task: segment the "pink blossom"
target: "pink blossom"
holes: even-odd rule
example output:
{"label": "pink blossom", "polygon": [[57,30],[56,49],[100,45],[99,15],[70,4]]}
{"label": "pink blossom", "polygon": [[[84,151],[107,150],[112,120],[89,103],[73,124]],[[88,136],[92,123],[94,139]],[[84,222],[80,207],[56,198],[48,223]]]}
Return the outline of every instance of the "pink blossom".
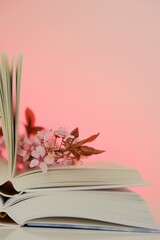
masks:
{"label": "pink blossom", "polygon": [[25,156],[24,155],[23,160],[24,162],[30,158],[30,153],[28,151]]}
{"label": "pink blossom", "polygon": [[46,173],[48,169],[48,167],[46,163],[42,162],[39,164],[39,166],[43,173]]}
{"label": "pink blossom", "polygon": [[68,132],[66,132],[66,137],[69,138],[73,139],[75,137],[72,135]]}
{"label": "pink blossom", "polygon": [[37,159],[32,159],[29,165],[31,168],[32,168],[39,165],[39,160]]}
{"label": "pink blossom", "polygon": [[69,132],[67,132],[65,128],[61,127],[57,130],[55,132],[54,130],[54,135],[61,138],[74,138],[73,134],[72,136]]}
{"label": "pink blossom", "polygon": [[41,144],[41,142],[43,139],[43,133],[42,132],[38,132],[34,137],[33,139],[33,143],[37,145],[40,144]]}
{"label": "pink blossom", "polygon": [[47,131],[46,132],[43,137],[44,142],[48,141],[53,135],[53,130],[51,129]]}
{"label": "pink blossom", "polygon": [[[44,132],[40,131],[32,138],[32,137],[28,138],[27,136],[23,137],[19,142],[17,154],[18,156],[18,160],[19,162],[21,158],[21,161],[25,162],[25,165],[31,168],[37,167],[40,168],[43,173],[47,172],[48,168],[49,165],[60,166],[72,165],[75,164],[74,156],[70,157],[70,152],[68,151],[62,151],[65,150],[63,143],[64,145],[63,139],[69,138],[73,138],[75,137],[64,128],[60,127],[58,130],[53,132],[53,130],[51,129]],[[56,138],[58,137],[59,139]]]}
{"label": "pink blossom", "polygon": [[23,157],[27,154],[27,150],[20,148],[18,150],[18,155],[22,157]]}
{"label": "pink blossom", "polygon": [[65,128],[61,127],[57,130],[55,132],[54,130],[54,135],[61,138],[65,138],[66,136],[66,132]]}
{"label": "pink blossom", "polygon": [[40,132],[40,131],[35,135],[33,140],[34,144],[36,144],[37,145],[43,143],[41,142],[45,142],[48,141],[53,134],[53,130],[51,129],[49,130],[44,133]]}
{"label": "pink blossom", "polygon": [[44,162],[49,165],[49,164],[53,164],[54,160],[54,158],[50,158],[52,157],[48,155],[44,157]]}
{"label": "pink blossom", "polygon": [[58,164],[64,166],[68,165],[72,165],[73,163],[72,159],[69,157],[64,156],[64,157],[58,159],[57,162]]}
{"label": "pink blossom", "polygon": [[38,166],[39,166],[43,173],[46,173],[48,169],[48,165],[53,164],[54,160],[53,158],[49,158],[51,157],[47,155],[47,156],[44,157],[43,161],[40,161],[40,159],[35,159],[37,158],[32,159],[29,165],[31,168]]}
{"label": "pink blossom", "polygon": [[32,144],[31,140],[29,138],[25,137],[23,137],[25,138],[21,140],[20,139],[18,148],[17,153],[17,155],[21,157],[22,157],[23,161],[25,161],[29,159],[31,154],[31,152],[34,147]]}
{"label": "pink blossom", "polygon": [[39,166],[43,173],[46,173],[48,169],[48,167],[46,163],[42,162],[41,162],[37,159],[32,159],[29,165],[31,168],[38,166]]}
{"label": "pink blossom", "polygon": [[57,161],[57,163],[61,163],[65,161],[65,158],[59,158]]}
{"label": "pink blossom", "polygon": [[34,150],[32,150],[31,155],[31,156],[35,158],[44,157],[45,155],[45,148],[44,147],[40,145],[41,146],[36,146]]}

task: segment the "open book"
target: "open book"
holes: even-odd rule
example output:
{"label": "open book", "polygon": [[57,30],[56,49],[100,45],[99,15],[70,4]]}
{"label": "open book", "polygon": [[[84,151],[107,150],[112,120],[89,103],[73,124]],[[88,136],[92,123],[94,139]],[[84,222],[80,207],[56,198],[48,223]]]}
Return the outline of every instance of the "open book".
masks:
{"label": "open book", "polygon": [[[17,169],[18,124],[20,88],[22,57],[19,57],[15,71],[13,65],[10,69],[6,55],[2,55],[2,59],[0,69],[0,112],[2,127],[7,153],[8,159],[0,158],[0,225],[6,225],[15,224],[31,226],[67,227],[106,230],[145,231],[157,230],[157,228],[143,200],[134,193],[127,190],[126,187],[133,186],[146,185],[138,172],[128,167],[110,162],[94,162],[68,166],[52,167],[44,174],[39,170],[25,171],[20,173]],[[67,150],[70,148],[73,155],[79,160],[80,152],[87,156],[93,153],[97,154],[104,151],[94,149],[82,144],[90,142],[98,135],[94,135],[84,140],[74,143],[72,138],[77,138],[78,133],[76,128],[63,143]],[[36,151],[32,151],[33,157],[38,154],[42,158],[43,149],[38,146]],[[64,154],[64,149],[57,149],[53,154]],[[30,165],[35,165],[38,160],[34,158]],[[21,149],[21,155],[23,155],[26,149]],[[51,159],[47,158],[48,163]],[[59,161],[63,160],[61,156]],[[68,157],[68,154],[63,157]]]}
{"label": "open book", "polygon": [[[141,185],[145,184],[140,175],[137,171],[117,164],[113,164],[108,162],[86,163],[79,165],[55,167],[49,169],[49,170],[45,175],[37,169],[34,171],[27,171],[20,173],[17,170],[17,152],[18,130],[18,119],[19,111],[20,89],[21,76],[22,60],[22,56],[19,57],[17,62],[16,69],[14,69],[14,63],[10,69],[8,60],[6,56],[2,54],[1,58],[0,75],[0,113],[2,125],[2,129],[4,137],[8,158],[7,160],[0,158],[0,193],[6,196],[10,196],[32,189],[55,187],[66,187],[70,189],[74,187],[85,188],[104,188],[125,187],[135,185]],[[30,123],[31,119],[29,119]]]}
{"label": "open book", "polygon": [[153,219],[143,199],[135,193],[124,188],[117,188],[119,189],[95,190],[57,190],[51,191],[49,190],[37,192],[34,191],[27,193],[5,200],[1,196],[0,209],[1,214],[0,225],[13,225],[16,223],[22,226],[42,227],[71,228],[81,229],[104,230],[124,231],[141,232],[158,232],[158,228]]}
{"label": "open book", "polygon": [[40,170],[30,171],[13,177],[6,174],[8,169],[6,165],[4,168],[5,161],[1,161],[0,164],[1,165],[0,172],[0,191],[2,195],[6,196],[10,196],[18,194],[26,191],[27,192],[34,190],[35,191],[45,191],[46,188],[52,188],[52,190],[56,189],[55,190],[64,188],[69,190],[80,189],[78,190],[87,189],[100,189],[113,188],[124,187],[145,185],[147,184],[136,170],[125,167],[115,163],[109,162],[85,163],[81,166],[60,167],[52,168],[44,175]]}

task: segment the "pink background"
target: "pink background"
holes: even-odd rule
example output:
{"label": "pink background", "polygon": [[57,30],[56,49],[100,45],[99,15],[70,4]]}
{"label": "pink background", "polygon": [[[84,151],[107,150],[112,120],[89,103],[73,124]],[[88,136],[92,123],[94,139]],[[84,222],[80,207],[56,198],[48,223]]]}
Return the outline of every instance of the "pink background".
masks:
{"label": "pink background", "polygon": [[160,203],[160,97],[160,22],[160,1],[156,0],[69,0],[0,0],[0,50],[12,56],[17,56],[20,51],[24,57],[23,66],[20,120],[24,121],[24,109],[28,106],[33,109],[37,117],[37,124],[56,129],[60,126],[65,126],[69,131],[78,126],[80,130],[81,138],[86,137],[94,133],[101,132],[100,137],[91,145],[101,149],[106,149],[105,153],[95,157],[99,159],[110,160],[126,163],[133,167],[138,169],[147,181],[152,182],[154,186],[143,190],[143,195],[154,196],[155,203]]}

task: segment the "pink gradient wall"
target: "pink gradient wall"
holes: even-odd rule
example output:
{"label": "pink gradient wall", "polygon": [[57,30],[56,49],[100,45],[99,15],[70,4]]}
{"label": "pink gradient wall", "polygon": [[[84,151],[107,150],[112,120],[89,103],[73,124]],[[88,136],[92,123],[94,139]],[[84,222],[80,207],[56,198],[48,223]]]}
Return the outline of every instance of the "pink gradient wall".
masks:
{"label": "pink gradient wall", "polygon": [[101,132],[100,136],[93,145],[107,151],[96,159],[112,160],[125,163],[138,169],[147,181],[153,182],[154,186],[144,190],[144,194],[154,197],[156,202],[160,204],[160,95],[160,27],[160,2],[156,0],[120,0],[11,0],[0,0],[0,50],[7,53],[11,56],[17,56],[20,51],[24,54],[23,68],[23,75],[21,101],[21,120],[24,121],[23,112],[26,106],[31,107],[37,115],[37,125],[43,125],[48,128],[63,126],[70,130],[78,126],[82,137],[88,136],[93,133]]}

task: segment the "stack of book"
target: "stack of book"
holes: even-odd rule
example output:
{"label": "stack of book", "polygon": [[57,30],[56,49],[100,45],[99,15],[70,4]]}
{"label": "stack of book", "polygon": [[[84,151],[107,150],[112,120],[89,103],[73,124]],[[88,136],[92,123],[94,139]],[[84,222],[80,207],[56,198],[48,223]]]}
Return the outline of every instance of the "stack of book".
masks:
{"label": "stack of book", "polygon": [[[0,69],[0,111],[2,123],[2,127],[8,159],[1,156],[0,163],[0,226],[13,226],[18,225],[32,227],[43,227],[66,228],[98,230],[131,231],[136,232],[158,232],[158,227],[154,221],[146,204],[142,198],[134,192],[129,190],[128,187],[135,186],[147,185],[140,175],[137,171],[123,165],[107,161],[90,162],[86,161],[82,164],[61,165],[51,166],[45,174],[38,168],[20,172],[17,166],[18,128],[18,120],[21,70],[22,60],[20,56],[15,71],[9,65],[6,56],[2,55],[2,59]],[[98,153],[98,150],[84,146],[82,149],[82,140],[77,144],[72,144],[89,156],[91,152]],[[79,153],[72,149],[72,152],[78,159]],[[30,166],[36,164],[38,160],[34,158]],[[13,72],[17,72],[15,77],[13,77]],[[92,139],[88,138],[85,142]],[[15,93],[16,99],[13,98]]]}

